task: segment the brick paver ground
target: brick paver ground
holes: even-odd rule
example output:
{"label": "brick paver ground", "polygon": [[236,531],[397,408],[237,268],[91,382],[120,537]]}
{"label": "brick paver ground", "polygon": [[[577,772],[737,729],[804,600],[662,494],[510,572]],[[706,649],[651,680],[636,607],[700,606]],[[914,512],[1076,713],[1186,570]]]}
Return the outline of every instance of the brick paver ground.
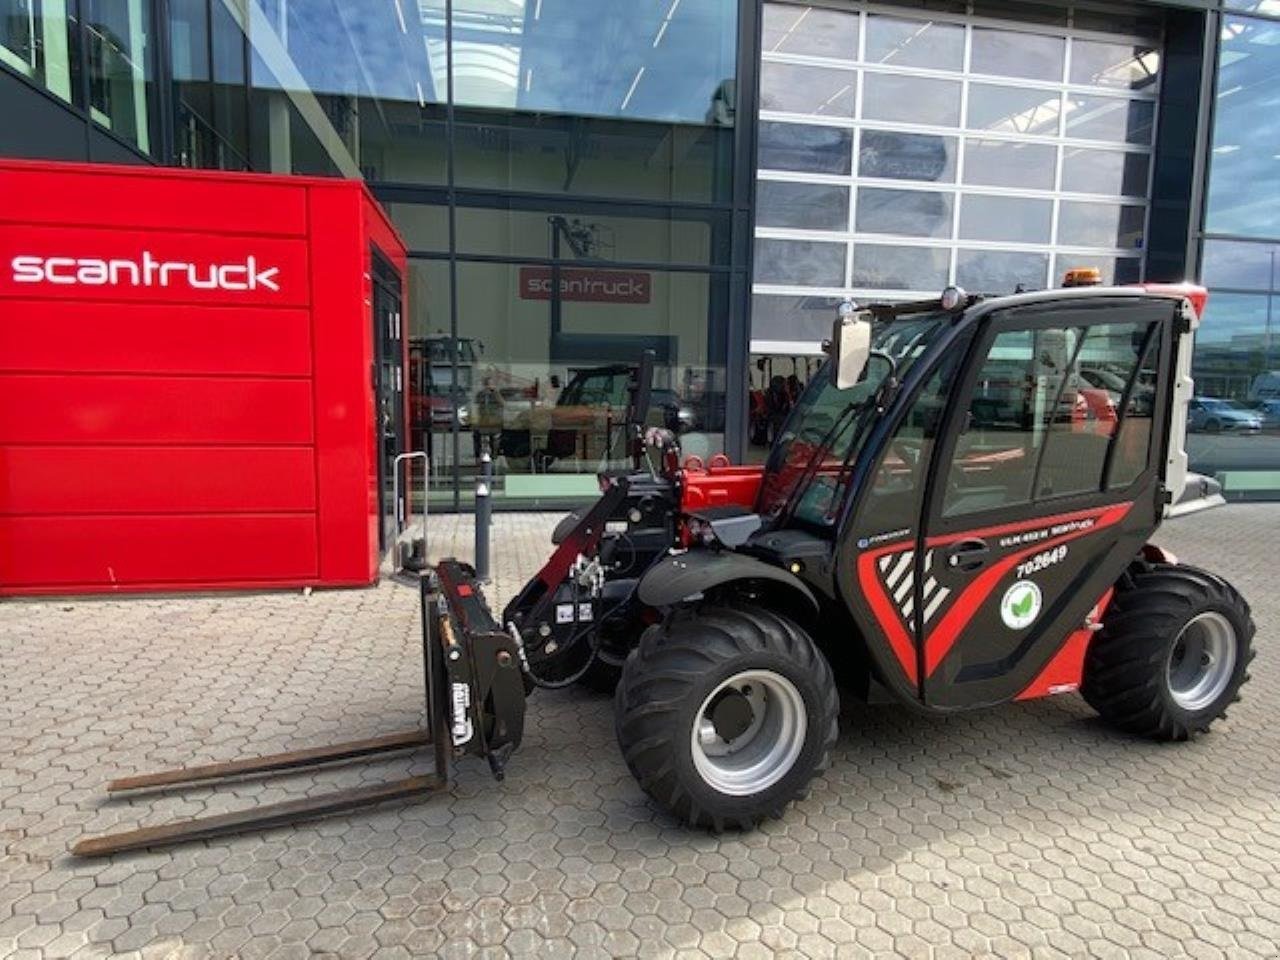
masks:
{"label": "brick paver ground", "polygon": [[[0,613],[0,957],[143,955],[200,958],[526,955],[865,956],[896,951],[909,956],[1276,956],[1280,951],[1280,705],[1275,639],[1280,623],[1275,551],[1280,539],[1280,507],[1237,505],[1169,523],[1159,539],[1180,555],[1231,576],[1255,606],[1260,652],[1245,699],[1210,736],[1188,745],[1153,745],[1113,733],[1074,695],[941,720],[897,708],[848,708],[834,766],[786,817],[748,835],[712,836],[684,831],[647,803],[615,750],[609,701],[583,692],[538,693],[531,699],[525,742],[501,785],[467,762],[452,796],[251,836],[96,862],[74,862],[65,851],[81,834],[307,794],[426,768],[426,756],[106,803],[100,789],[113,773],[295,748],[412,726],[420,712],[417,597],[413,588],[389,581],[371,590],[152,599],[9,602]],[[495,540],[500,601],[544,558],[552,516],[502,516]],[[434,549],[468,542],[468,518],[436,517]]]}

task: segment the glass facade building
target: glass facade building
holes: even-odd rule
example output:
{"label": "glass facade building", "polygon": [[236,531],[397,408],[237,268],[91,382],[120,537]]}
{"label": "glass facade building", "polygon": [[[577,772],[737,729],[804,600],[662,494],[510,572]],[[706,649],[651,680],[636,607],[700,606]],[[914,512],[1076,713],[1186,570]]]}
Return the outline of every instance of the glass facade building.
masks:
{"label": "glass facade building", "polygon": [[466,505],[483,448],[495,454],[499,503],[526,508],[581,499],[593,492],[595,470],[620,460],[626,375],[645,349],[656,356],[656,418],[680,432],[686,454],[758,456],[816,359],[838,298],[918,298],[951,283],[990,294],[1049,286],[1069,267],[1098,266],[1109,282],[1203,278],[1213,291],[1195,362],[1200,406],[1192,419],[1192,464],[1242,496],[1280,495],[1280,359],[1273,350],[1272,310],[1280,304],[1280,123],[1273,77],[1280,73],[1280,3],[1197,0],[1163,4],[997,0],[653,0],[416,0],[0,0],[0,99],[12,122],[0,125],[0,154],[365,178],[410,246],[411,387],[414,442],[432,453],[432,494],[442,507]]}

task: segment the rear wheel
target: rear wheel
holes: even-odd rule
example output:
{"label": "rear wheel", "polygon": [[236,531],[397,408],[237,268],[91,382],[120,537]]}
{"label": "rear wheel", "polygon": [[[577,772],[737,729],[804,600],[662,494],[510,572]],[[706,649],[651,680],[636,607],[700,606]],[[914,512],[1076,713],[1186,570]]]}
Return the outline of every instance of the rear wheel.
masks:
{"label": "rear wheel", "polygon": [[615,698],[616,732],[625,760],[644,791],[687,824],[721,830],[727,825],[748,829],[767,816],[779,816],[791,801],[803,795],[812,777],[827,765],[837,732],[838,698],[829,665],[805,632],[789,619],[763,609],[744,605],[734,608],[711,606],[678,612],[666,622],[649,629],[625,665]]}
{"label": "rear wheel", "polygon": [[1253,657],[1252,640],[1255,629],[1247,603],[1227,582],[1189,566],[1153,564],[1134,569],[1118,587],[1101,632],[1091,645],[1086,660],[1081,693],[1105,720],[1123,729],[1158,740],[1186,740],[1208,729],[1238,697],[1239,688],[1249,679],[1247,668]]}

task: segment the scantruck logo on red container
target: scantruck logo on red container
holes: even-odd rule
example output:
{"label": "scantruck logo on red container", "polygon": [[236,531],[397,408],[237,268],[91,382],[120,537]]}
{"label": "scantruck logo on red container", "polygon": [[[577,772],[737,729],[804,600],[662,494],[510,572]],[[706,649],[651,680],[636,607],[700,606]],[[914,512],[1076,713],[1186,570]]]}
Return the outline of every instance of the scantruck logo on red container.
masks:
{"label": "scantruck logo on red container", "polygon": [[307,240],[297,237],[70,226],[33,225],[20,230],[0,230],[0,298],[42,299],[280,307],[302,306],[309,302],[311,281]]}
{"label": "scantruck logo on red container", "polygon": [[252,291],[258,289],[279,292],[279,267],[262,264],[251,253],[240,262],[224,263],[200,263],[156,258],[149,250],[144,250],[138,258],[113,258],[19,255],[11,259],[12,279],[15,284],[37,284],[130,287],[185,287],[195,290]]}

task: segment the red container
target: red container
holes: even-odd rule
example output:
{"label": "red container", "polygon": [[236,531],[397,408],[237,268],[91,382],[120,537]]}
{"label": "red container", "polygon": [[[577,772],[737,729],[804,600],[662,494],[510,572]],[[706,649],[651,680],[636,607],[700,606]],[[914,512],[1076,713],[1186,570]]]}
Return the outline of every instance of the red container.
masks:
{"label": "red container", "polygon": [[143,168],[0,161],[0,594],[363,585],[376,580],[384,486],[379,474],[384,441],[373,380],[379,342],[392,344],[394,367],[403,368],[406,309],[389,314],[395,335],[377,339],[372,311],[374,251],[402,277],[406,250],[361,182]]}

